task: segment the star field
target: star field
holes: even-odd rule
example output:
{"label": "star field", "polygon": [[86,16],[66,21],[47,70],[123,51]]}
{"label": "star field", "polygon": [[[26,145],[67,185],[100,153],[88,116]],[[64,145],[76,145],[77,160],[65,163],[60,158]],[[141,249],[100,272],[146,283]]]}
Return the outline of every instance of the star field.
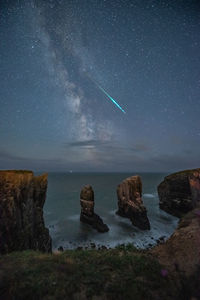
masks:
{"label": "star field", "polygon": [[[71,0],[67,1],[57,0],[45,1],[37,0],[6,1],[0,4],[0,129],[0,168],[26,168],[35,170],[60,171],[153,171],[170,171],[188,168],[197,168],[200,164],[199,152],[200,144],[200,123],[199,119],[200,107],[200,1],[191,0],[168,1],[142,0],[129,1],[115,0]],[[96,82],[127,111],[125,115],[104,95],[94,82]]]}

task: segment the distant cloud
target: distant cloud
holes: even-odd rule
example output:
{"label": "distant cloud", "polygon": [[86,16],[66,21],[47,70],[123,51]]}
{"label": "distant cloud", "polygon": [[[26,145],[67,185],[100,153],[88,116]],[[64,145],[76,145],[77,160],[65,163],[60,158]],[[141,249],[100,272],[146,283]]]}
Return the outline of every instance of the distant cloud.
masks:
{"label": "distant cloud", "polygon": [[109,142],[97,140],[87,140],[83,141],[77,141],[66,144],[70,147],[82,147],[93,146],[97,146],[109,144],[111,143]]}
{"label": "distant cloud", "polygon": [[152,164],[154,164],[156,170],[178,170],[194,168],[199,168],[200,166],[200,158],[195,157],[195,156],[191,158],[185,153],[181,154],[183,155],[177,155],[165,154],[157,156],[152,158]]}
{"label": "distant cloud", "polygon": [[60,158],[45,158],[29,157],[25,157],[18,155],[16,155],[10,152],[3,149],[0,149],[0,169],[31,169],[35,170],[48,169],[54,169],[55,167],[58,169],[62,166],[63,162]]}
{"label": "distant cloud", "polygon": [[140,152],[149,151],[151,148],[147,144],[137,143],[128,147],[122,146],[117,144],[119,143],[114,140],[113,141],[111,140],[107,141],[103,140],[98,140],[92,139],[90,140],[84,140],[76,141],[69,143],[65,144],[69,147],[85,147],[90,146],[107,148],[113,150],[113,149],[120,150],[128,151],[133,152]]}
{"label": "distant cloud", "polygon": [[7,160],[20,160],[25,159],[19,156],[15,155],[14,155],[11,153],[5,150],[1,149],[0,150],[0,161]]}
{"label": "distant cloud", "polygon": [[44,158],[30,157],[24,157],[13,153],[4,149],[0,149],[0,169],[25,169],[51,171],[66,171],[71,169],[74,171],[105,171],[122,172],[126,171],[131,172],[143,172],[147,171],[160,172],[172,172],[180,170],[200,167],[200,160],[197,156],[191,157],[186,153],[182,152],[181,155],[164,154],[160,155],[154,155],[148,146],[144,144],[139,144],[131,145],[131,147],[125,147],[118,145],[116,141],[104,141],[91,139],[89,140],[75,141],[64,145],[65,153],[60,158],[48,157]]}
{"label": "distant cloud", "polygon": [[89,139],[87,140],[83,140],[73,141],[69,143],[64,143],[64,150],[67,154],[66,159],[68,163],[76,164],[78,162],[81,168],[86,164],[87,168],[95,170],[118,171],[128,170],[129,172],[133,167],[137,167],[138,170],[144,167],[148,164],[148,158],[152,155],[150,146],[144,143],[136,143],[129,146],[124,145],[115,140]]}
{"label": "distant cloud", "polygon": [[133,145],[133,147],[130,147],[130,150],[133,150],[135,152],[140,152],[147,151],[151,150],[151,147],[148,145],[144,143],[135,143],[137,144]]}

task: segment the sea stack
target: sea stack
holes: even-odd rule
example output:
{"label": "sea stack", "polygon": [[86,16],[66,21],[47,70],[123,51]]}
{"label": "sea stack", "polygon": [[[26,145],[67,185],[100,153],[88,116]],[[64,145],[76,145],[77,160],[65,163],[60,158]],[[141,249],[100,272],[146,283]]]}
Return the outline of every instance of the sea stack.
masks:
{"label": "sea stack", "polygon": [[180,217],[191,210],[199,206],[200,206],[200,168],[196,169],[186,170],[171,174],[165,177],[163,182],[160,183],[158,187],[159,203],[160,208],[169,213],[175,216]]}
{"label": "sea stack", "polygon": [[40,176],[34,176],[33,171],[19,171],[11,170],[9,171],[0,171],[0,253],[3,254],[13,251],[19,251],[29,249],[37,250],[45,252],[52,252],[52,242],[49,234],[49,230],[45,228],[43,216],[43,207],[45,202],[47,186],[47,173]]}
{"label": "sea stack", "polygon": [[90,225],[99,232],[105,232],[109,231],[109,229],[107,225],[103,223],[103,221],[98,215],[94,213],[94,192],[91,185],[87,185],[83,187],[80,194],[80,200],[81,208],[80,221],[86,223]]}
{"label": "sea stack", "polygon": [[150,223],[147,216],[147,211],[143,203],[142,198],[142,182],[140,176],[133,176],[124,180],[119,184],[117,188],[118,204],[118,209],[117,214],[123,217],[129,218],[134,226],[138,227],[140,229],[145,230],[149,230],[150,228]]}

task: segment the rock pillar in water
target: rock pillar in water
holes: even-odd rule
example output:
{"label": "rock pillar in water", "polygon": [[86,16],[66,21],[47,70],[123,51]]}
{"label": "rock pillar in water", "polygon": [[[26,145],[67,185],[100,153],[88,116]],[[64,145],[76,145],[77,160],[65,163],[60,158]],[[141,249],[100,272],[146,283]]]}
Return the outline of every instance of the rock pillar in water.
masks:
{"label": "rock pillar in water", "polygon": [[119,184],[117,188],[118,204],[118,209],[117,214],[123,217],[129,218],[134,226],[138,227],[140,229],[145,230],[149,230],[150,228],[150,224],[147,215],[147,211],[144,205],[143,206],[142,195],[142,182],[140,177],[138,176],[133,176],[126,179]]}
{"label": "rock pillar in water", "polygon": [[103,221],[98,215],[94,213],[94,192],[91,186],[89,185],[87,185],[83,187],[80,194],[80,200],[81,208],[80,221],[84,223],[86,223],[90,225],[95,229],[100,232],[107,232],[109,229],[107,225],[103,223]]}
{"label": "rock pillar in water", "polygon": [[29,171],[0,171],[0,253],[4,254],[9,252],[29,249],[38,250],[45,252],[51,252],[52,248],[51,238],[49,234],[49,230],[45,227],[43,216],[43,207],[45,202],[47,186],[47,174],[39,176],[34,176],[33,172]]}

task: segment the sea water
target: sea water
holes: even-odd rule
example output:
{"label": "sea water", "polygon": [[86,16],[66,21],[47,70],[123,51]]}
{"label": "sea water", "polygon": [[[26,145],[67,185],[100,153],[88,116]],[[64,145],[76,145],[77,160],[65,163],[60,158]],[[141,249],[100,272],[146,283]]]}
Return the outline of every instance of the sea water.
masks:
{"label": "sea water", "polygon": [[[73,249],[79,246],[88,247],[92,242],[98,247],[104,245],[108,247],[114,247],[120,244],[124,244],[131,243],[139,248],[145,248],[155,244],[160,237],[168,238],[174,231],[177,225],[178,219],[170,215],[159,209],[159,201],[157,193],[157,186],[167,174],[155,173],[138,173],[141,177],[143,184],[143,202],[147,209],[148,216],[152,230],[141,230],[133,226],[130,220],[116,215],[117,207],[117,194],[116,192],[117,186],[122,180],[134,174],[119,173],[49,173],[48,178],[48,187],[47,196],[44,209],[44,215],[46,227],[48,227],[53,241],[53,248],[54,250],[61,246],[65,249]],[[92,185],[95,197],[95,211],[103,220],[108,226],[110,230],[106,233],[99,233],[88,225],[80,222],[80,192],[82,187],[87,184]]]}

